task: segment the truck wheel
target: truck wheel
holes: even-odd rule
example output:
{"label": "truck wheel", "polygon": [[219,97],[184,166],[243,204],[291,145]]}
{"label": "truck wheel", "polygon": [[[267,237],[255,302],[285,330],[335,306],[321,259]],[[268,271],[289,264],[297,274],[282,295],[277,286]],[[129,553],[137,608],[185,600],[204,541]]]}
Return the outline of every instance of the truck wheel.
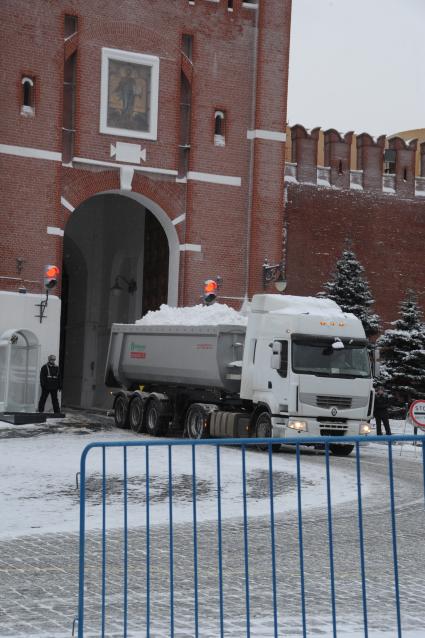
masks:
{"label": "truck wheel", "polygon": [[351,453],[354,448],[354,446],[353,445],[345,444],[330,444],[329,447],[333,455],[338,456],[347,456]]}
{"label": "truck wheel", "polygon": [[132,431],[138,433],[142,431],[143,420],[144,412],[144,407],[142,399],[138,395],[130,402],[129,413],[129,424]]}
{"label": "truck wheel", "polygon": [[[257,417],[255,423],[255,434],[256,438],[271,438],[272,428],[271,417],[269,413],[263,410]],[[259,444],[255,447],[262,451],[268,450],[269,446],[266,444]],[[272,447],[272,451],[276,451],[280,450],[281,444],[273,444]]]}
{"label": "truck wheel", "polygon": [[208,434],[207,426],[208,422],[208,414],[202,406],[198,404],[193,404],[189,409],[186,415],[185,424],[185,432],[187,437],[191,439],[198,439],[205,438]]}
{"label": "truck wheel", "polygon": [[116,427],[124,429],[129,427],[128,414],[128,403],[126,399],[123,395],[117,396],[114,406],[114,418]]}
{"label": "truck wheel", "polygon": [[168,426],[169,418],[165,411],[165,405],[157,399],[153,398],[148,403],[145,413],[144,423],[148,434],[152,436],[159,436],[166,433]]}

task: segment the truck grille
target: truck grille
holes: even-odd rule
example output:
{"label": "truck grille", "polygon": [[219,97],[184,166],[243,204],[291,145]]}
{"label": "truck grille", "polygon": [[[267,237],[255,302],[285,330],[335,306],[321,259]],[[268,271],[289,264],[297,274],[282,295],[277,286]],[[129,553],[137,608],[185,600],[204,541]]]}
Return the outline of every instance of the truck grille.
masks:
{"label": "truck grille", "polygon": [[368,406],[369,396],[352,396],[318,395],[311,393],[300,392],[299,397],[300,402],[313,407],[318,407],[328,409],[335,406],[338,409],[356,409]]}
{"label": "truck grille", "polygon": [[327,408],[336,407],[340,409],[350,409],[352,406],[352,398],[350,397],[337,396],[321,395],[317,395],[316,399],[316,403],[318,407],[323,408]]}
{"label": "truck grille", "polygon": [[332,426],[325,427],[321,425],[320,428],[320,435],[323,436],[344,436],[347,430],[347,426],[336,426],[332,425]]}
{"label": "truck grille", "polygon": [[333,436],[344,435],[347,431],[348,428],[347,424],[346,419],[333,419],[320,417],[316,420],[318,420],[320,428],[320,434],[323,436]]}

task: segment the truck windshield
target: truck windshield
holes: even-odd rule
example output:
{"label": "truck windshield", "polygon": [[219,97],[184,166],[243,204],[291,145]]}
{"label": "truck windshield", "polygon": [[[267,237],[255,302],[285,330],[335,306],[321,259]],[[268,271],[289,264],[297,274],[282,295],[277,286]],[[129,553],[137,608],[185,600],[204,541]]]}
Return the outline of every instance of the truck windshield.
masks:
{"label": "truck windshield", "polygon": [[318,376],[328,376],[346,378],[353,378],[358,377],[365,378],[370,377],[370,361],[366,345],[363,343],[344,343],[344,348],[336,350],[332,348],[332,341],[314,340],[307,340],[294,340],[292,344],[292,363],[293,371],[302,374],[310,374]]}

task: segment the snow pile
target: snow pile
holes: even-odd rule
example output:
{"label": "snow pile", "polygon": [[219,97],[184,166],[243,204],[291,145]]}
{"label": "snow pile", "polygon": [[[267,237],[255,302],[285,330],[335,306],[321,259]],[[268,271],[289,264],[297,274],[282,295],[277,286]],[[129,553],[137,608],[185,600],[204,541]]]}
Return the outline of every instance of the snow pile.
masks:
{"label": "snow pile", "polygon": [[210,306],[205,306],[200,304],[192,307],[172,307],[165,304],[161,305],[159,310],[155,311],[150,311],[135,323],[139,325],[223,325],[247,325],[247,317],[241,314],[225,304],[216,303]]}

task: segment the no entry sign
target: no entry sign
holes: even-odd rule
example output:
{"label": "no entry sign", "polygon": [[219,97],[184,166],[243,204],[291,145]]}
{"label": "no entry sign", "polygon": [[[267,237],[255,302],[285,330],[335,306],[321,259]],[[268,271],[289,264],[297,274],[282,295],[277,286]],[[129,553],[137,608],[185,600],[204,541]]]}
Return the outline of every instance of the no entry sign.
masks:
{"label": "no entry sign", "polygon": [[425,400],[415,400],[411,405],[409,409],[409,414],[415,426],[425,430]]}

